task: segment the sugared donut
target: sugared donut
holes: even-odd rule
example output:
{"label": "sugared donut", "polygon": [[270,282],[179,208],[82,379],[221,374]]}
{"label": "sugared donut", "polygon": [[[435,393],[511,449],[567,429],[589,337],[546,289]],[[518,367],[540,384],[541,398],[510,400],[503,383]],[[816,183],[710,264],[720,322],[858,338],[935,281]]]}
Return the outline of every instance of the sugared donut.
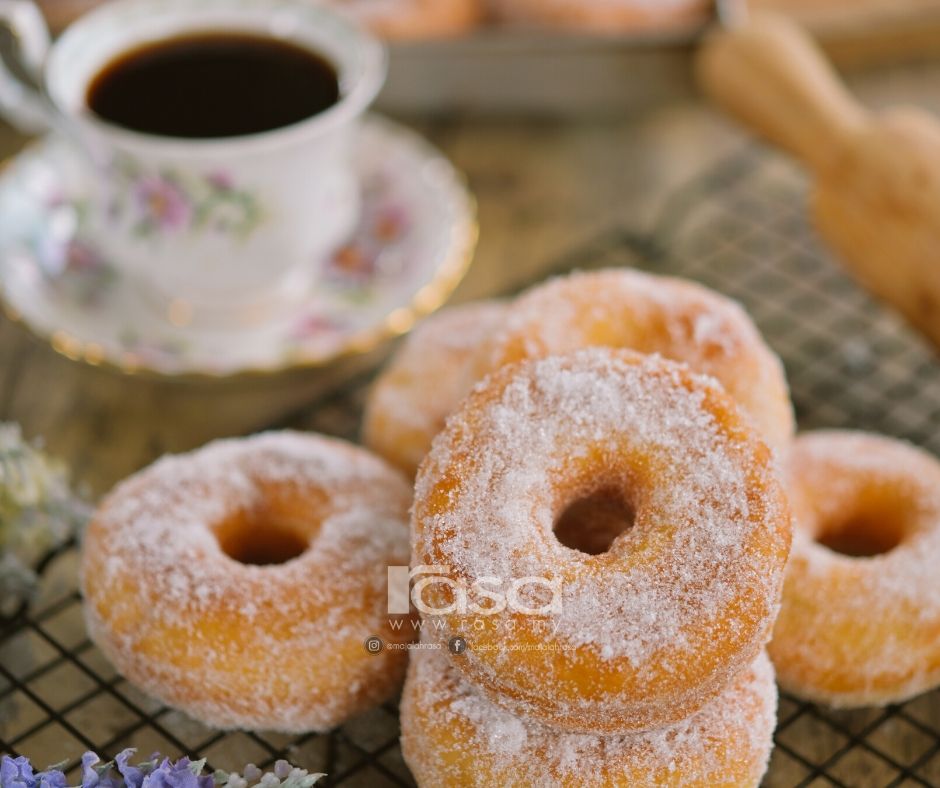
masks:
{"label": "sugared donut", "polygon": [[[478,386],[448,422],[419,471],[412,517],[414,601],[438,638],[464,637],[469,645],[458,666],[496,702],[516,713],[569,731],[612,732],[645,729],[677,721],[697,710],[754,660],[769,637],[779,601],[790,540],[789,512],[768,450],[718,383],[662,358],[606,348],[594,348],[503,367]],[[614,538],[607,551],[588,555],[568,530],[566,547],[553,529],[571,504],[599,494],[619,499],[632,514],[632,526]],[[495,589],[503,601],[486,599]]]}
{"label": "sugared donut", "polygon": [[444,37],[461,34],[477,26],[483,18],[483,0],[328,0],[329,4],[348,14],[380,36],[390,39],[418,39]]}
{"label": "sugared donut", "polygon": [[687,363],[694,371],[716,377],[750,417],[772,449],[782,450],[790,443],[794,430],[794,418],[785,375],[779,359],[767,346],[745,311],[735,302],[693,282],[643,273],[632,269],[611,269],[594,272],[577,273],[538,285],[516,300],[504,324],[492,332],[481,348],[477,364],[479,376],[506,363],[528,358],[563,353],[586,346],[601,345],[627,348]]}
{"label": "sugared donut", "polygon": [[412,477],[429,449],[434,436],[443,429],[445,420],[472,386],[472,359],[480,342],[505,315],[507,307],[502,302],[484,301],[445,309],[423,321],[406,340],[372,388],[364,413],[363,440],[368,447]]}
{"label": "sugared donut", "polygon": [[395,693],[405,669],[406,653],[397,649],[370,655],[364,644],[369,637],[392,638],[386,610],[387,565],[407,564],[410,487],[398,473],[364,450],[336,440],[296,433],[270,433],[248,439],[219,441],[190,454],[165,458],[119,485],[105,501],[86,532],[82,557],[82,582],[89,635],[122,674],[151,695],[214,727],[298,731],[324,730]]}
{"label": "sugared donut", "polygon": [[844,707],[879,705],[900,701],[940,685],[940,463],[932,456],[901,441],[861,433],[825,431],[798,436],[788,461],[788,490],[796,527],[780,616],[775,627],[771,650],[782,685],[804,698]]}
{"label": "sugared donut", "polygon": [[634,31],[677,28],[687,26],[699,25],[706,21],[710,3],[705,0],[489,0],[497,16],[511,22],[611,34]]}
{"label": "sugared donut", "polygon": [[418,650],[413,652],[401,705],[402,745],[404,756],[420,787],[475,786],[594,788],[605,786],[672,786],[676,788],[744,788],[758,785],[767,766],[775,723],[777,694],[771,663],[763,652],[725,691],[690,718],[662,729],[619,736],[562,733],[536,722],[522,720],[490,702],[464,679],[453,666],[462,656],[450,656],[446,651]]}

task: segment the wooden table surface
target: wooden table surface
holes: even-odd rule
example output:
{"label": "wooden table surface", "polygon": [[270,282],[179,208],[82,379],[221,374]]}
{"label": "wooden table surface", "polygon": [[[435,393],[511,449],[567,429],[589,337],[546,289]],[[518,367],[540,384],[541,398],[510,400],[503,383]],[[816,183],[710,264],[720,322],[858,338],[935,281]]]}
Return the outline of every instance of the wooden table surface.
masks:
{"label": "wooden table surface", "polygon": [[[651,225],[666,198],[681,184],[744,142],[742,136],[695,101],[668,105],[639,117],[587,122],[491,121],[462,118],[412,124],[430,137],[466,174],[479,201],[481,238],[475,264],[454,298],[460,300],[477,298],[537,279],[542,270],[614,222],[642,229]],[[28,436],[41,436],[52,452],[70,462],[75,478],[95,495],[164,452],[185,450],[218,436],[240,434],[301,417],[320,393],[352,370],[377,359],[361,359],[339,368],[229,384],[188,384],[123,377],[62,359],[15,324],[0,322],[0,420],[20,421]],[[938,103],[940,66],[920,65],[858,76],[854,82],[864,97],[878,103],[896,99]],[[0,131],[0,154],[11,154],[23,141],[6,128]]]}

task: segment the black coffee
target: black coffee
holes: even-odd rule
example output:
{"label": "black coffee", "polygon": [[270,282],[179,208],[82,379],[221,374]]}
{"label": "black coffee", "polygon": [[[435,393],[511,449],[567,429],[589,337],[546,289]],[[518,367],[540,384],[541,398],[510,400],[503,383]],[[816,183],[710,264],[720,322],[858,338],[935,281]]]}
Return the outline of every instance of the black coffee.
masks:
{"label": "black coffee", "polygon": [[337,72],[327,60],[309,49],[274,38],[239,33],[209,32],[166,40],[128,51],[107,64],[90,84],[86,101],[91,110],[106,121],[137,132],[181,138],[220,138],[248,135],[284,127],[308,118],[334,105],[340,99]]}

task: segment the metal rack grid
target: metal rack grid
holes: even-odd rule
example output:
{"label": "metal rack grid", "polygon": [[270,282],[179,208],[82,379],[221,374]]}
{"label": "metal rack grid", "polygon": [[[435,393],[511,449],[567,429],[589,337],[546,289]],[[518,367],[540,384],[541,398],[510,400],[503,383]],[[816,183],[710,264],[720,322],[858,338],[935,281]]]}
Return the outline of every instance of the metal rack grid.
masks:
{"label": "metal rack grid", "polygon": [[[631,265],[696,279],[742,301],[787,366],[801,427],[858,427],[907,438],[940,455],[940,362],[928,347],[850,281],[819,248],[805,217],[805,183],[787,163],[755,148],[724,161],[673,197],[654,233],[638,234],[618,227],[558,263],[557,269]],[[124,747],[206,756],[213,767],[234,769],[252,761],[265,766],[282,756],[303,767],[330,773],[329,784],[349,786],[413,785],[399,750],[396,706],[388,703],[330,734],[292,737],[267,733],[222,733],[209,729],[146,698],[114,672],[85,635],[75,583],[76,551],[71,545],[47,557],[41,566],[42,588],[38,598],[12,620],[0,622],[0,751],[24,753],[40,763],[68,758],[72,767],[85,747],[110,755]],[[898,706],[850,712],[828,710],[782,696],[776,746],[765,786],[940,786],[940,690]],[[278,424],[355,437],[368,375]]]}

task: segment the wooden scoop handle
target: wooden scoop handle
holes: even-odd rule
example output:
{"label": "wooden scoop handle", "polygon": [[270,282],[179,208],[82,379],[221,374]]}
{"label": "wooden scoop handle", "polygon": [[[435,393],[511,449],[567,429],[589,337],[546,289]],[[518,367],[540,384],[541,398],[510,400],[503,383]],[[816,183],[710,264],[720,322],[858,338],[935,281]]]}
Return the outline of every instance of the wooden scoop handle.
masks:
{"label": "wooden scoop handle", "polygon": [[700,85],[713,100],[758,134],[804,161],[816,171],[826,168],[848,133],[865,123],[865,111],[851,96],[813,41],[795,24],[780,16],[768,14],[755,14],[732,29],[716,30],[707,37],[698,55],[696,69]]}

